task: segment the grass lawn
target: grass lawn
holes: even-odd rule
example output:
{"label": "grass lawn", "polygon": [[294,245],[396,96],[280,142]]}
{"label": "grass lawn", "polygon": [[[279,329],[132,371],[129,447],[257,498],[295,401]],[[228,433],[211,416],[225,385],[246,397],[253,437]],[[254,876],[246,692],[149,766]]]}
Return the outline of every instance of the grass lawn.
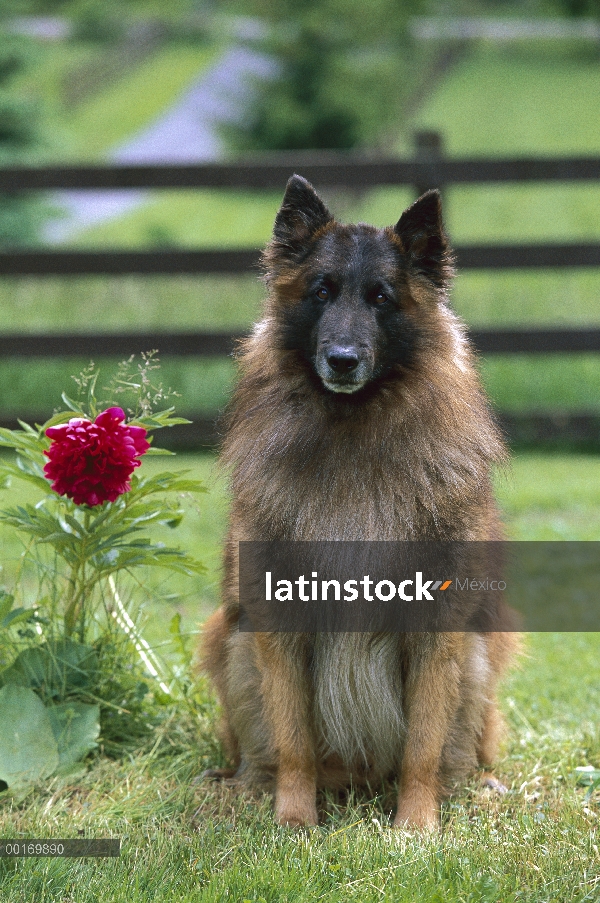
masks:
{"label": "grass lawn", "polygon": [[[600,792],[585,800],[586,788],[577,786],[575,767],[600,764],[600,636],[596,634],[532,634],[527,639],[524,657],[504,683],[501,697],[510,730],[495,772],[510,789],[499,797],[473,779],[444,804],[442,835],[421,839],[388,827],[395,794],[385,787],[373,797],[353,793],[346,799],[328,794],[321,799],[322,822],[318,829],[298,832],[274,827],[268,798],[251,799],[210,783],[192,781],[206,767],[222,761],[214,735],[215,704],[201,681],[195,708],[177,707],[141,753],[117,762],[98,758],[88,770],[61,783],[55,780],[20,800],[0,802],[0,837],[120,836],[123,844],[119,860],[32,859],[0,862],[0,899],[31,901],[128,901],[253,901],[378,900],[465,903],[520,901],[597,901],[600,896],[600,858],[597,832]],[[523,454],[515,458],[511,472],[497,476],[497,492],[511,539],[600,539],[600,461],[599,457]],[[200,599],[180,601],[188,628],[214,604],[214,585],[227,504],[224,482],[215,479],[214,459],[207,455],[149,460],[143,466],[155,468],[176,464],[207,480],[211,490],[179,531],[182,545],[196,549],[210,566],[213,586],[196,587]],[[159,608],[150,607],[155,642],[168,619]],[[15,549],[13,536],[1,536],[4,555]]]}

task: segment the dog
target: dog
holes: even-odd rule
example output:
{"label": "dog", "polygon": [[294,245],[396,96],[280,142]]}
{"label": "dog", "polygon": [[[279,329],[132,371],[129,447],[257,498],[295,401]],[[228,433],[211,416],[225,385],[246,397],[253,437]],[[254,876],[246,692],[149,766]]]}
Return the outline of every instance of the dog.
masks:
{"label": "dog", "polygon": [[463,327],[449,307],[447,293],[454,270],[437,190],[427,192],[404,211],[396,225],[382,230],[366,224],[343,225],[336,221],[311,185],[297,174],[289,180],[263,260],[268,294],[263,318],[244,342],[238,359],[241,373],[228,415],[221,460],[230,469],[233,500],[224,563],[223,604],[204,626],[201,663],[212,679],[223,708],[221,735],[234,769],[211,772],[251,787],[274,787],[276,821],[283,826],[317,825],[317,789],[398,779],[398,802],[394,826],[427,830],[439,824],[441,800],[450,783],[493,761],[502,725],[495,698],[496,685],[516,646],[511,632],[337,633],[244,632],[239,630],[238,550],[240,541],[489,540],[503,536],[490,482],[490,469],[506,461],[506,451],[481,387]]}

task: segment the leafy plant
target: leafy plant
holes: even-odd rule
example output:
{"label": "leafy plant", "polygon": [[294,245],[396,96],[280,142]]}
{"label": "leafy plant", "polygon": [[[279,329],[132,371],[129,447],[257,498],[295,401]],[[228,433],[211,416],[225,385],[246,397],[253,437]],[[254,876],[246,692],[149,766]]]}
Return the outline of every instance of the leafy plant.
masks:
{"label": "leafy plant", "polygon": [[[202,484],[183,473],[163,472],[149,476],[135,474],[143,454],[170,454],[154,448],[146,439],[154,430],[186,423],[169,408],[152,413],[153,403],[167,397],[160,386],[154,386],[151,375],[158,362],[151,352],[135,370],[132,359],[122,364],[107,389],[113,395],[135,395],[130,421],[125,423],[125,411],[96,401],[97,370],[92,365],[77,378],[79,400],[62,395],[66,407],[40,427],[20,422],[21,430],[0,429],[0,446],[16,451],[16,459],[0,464],[0,479],[6,485],[12,478],[25,481],[40,491],[40,501],[0,511],[0,522],[20,532],[26,545],[15,592],[0,591],[0,720],[4,727],[6,748],[0,749],[0,780],[13,787],[70,767],[94,747],[101,728],[104,747],[111,749],[148,731],[149,696],[158,704],[172,692],[162,675],[163,668],[141,634],[129,610],[141,583],[138,570],[161,568],[191,576],[205,570],[201,564],[180,548],[155,541],[146,531],[155,524],[174,529],[183,519],[182,495],[204,491]],[[180,650],[184,648],[180,632],[175,631]]]}

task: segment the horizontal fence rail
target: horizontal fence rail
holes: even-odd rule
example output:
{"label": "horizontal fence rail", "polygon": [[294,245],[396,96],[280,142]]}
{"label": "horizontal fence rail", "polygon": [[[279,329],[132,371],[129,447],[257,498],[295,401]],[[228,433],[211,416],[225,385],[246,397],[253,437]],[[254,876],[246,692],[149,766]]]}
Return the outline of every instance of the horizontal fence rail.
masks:
{"label": "horizontal fence rail", "polygon": [[[509,442],[535,445],[539,443],[561,445],[568,443],[597,448],[600,443],[600,412],[581,413],[573,412],[528,412],[498,412],[496,416],[499,424]],[[155,436],[155,446],[175,450],[182,450],[200,448],[213,448],[219,445],[223,434],[223,418],[216,413],[211,416],[195,411],[181,414],[178,410],[177,414],[191,420],[189,424],[179,425],[174,429],[165,429]],[[0,428],[19,429],[20,425],[16,415],[5,414],[0,414]],[[28,423],[42,425],[51,415],[51,411],[28,414],[23,419]]]}
{"label": "horizontal fence rail", "polygon": [[206,188],[233,189],[270,189],[281,191],[292,173],[297,172],[316,185],[362,189],[388,185],[428,185],[432,187],[454,184],[538,181],[583,181],[600,179],[600,157],[488,159],[465,159],[403,160],[330,153],[305,153],[293,152],[247,158],[234,163],[211,163],[188,165],[64,166],[39,168],[25,167],[4,168],[0,172],[0,191],[64,189],[183,189]]}
{"label": "horizontal fence rail", "polygon": [[[253,249],[227,250],[156,250],[142,251],[74,251],[70,250],[42,251],[20,251],[0,253],[0,276],[120,275],[135,274],[143,275],[206,274],[237,275],[259,270],[260,251]],[[600,267],[600,243],[583,243],[551,244],[541,245],[526,244],[514,245],[467,245],[455,247],[454,254],[458,268],[462,270],[503,269]]]}
{"label": "horizontal fence rail", "polygon": [[[126,356],[156,349],[163,355],[180,356],[216,357],[232,355],[238,342],[248,333],[238,332],[190,332],[78,333],[25,334],[11,333],[0,334],[0,358],[20,357],[33,358],[113,357]],[[471,329],[468,336],[478,352],[488,354],[600,353],[600,328],[564,329]]]}
{"label": "horizontal fence rail", "polygon": [[[417,195],[430,188],[465,184],[600,181],[600,157],[453,159],[444,156],[441,135],[425,131],[418,136],[415,159],[405,160],[332,152],[295,152],[260,155],[232,162],[177,165],[11,167],[0,170],[0,193],[10,194],[22,191],[180,189],[274,190],[281,196],[287,179],[296,171],[321,188],[345,188],[357,192],[381,186],[410,186]],[[0,275],[11,277],[212,274],[229,275],[258,274],[261,253],[255,249],[191,249],[158,247],[138,250],[20,249],[0,252]],[[243,332],[140,332],[130,333],[0,334],[0,358],[77,358],[122,357],[156,348],[165,356],[221,357],[231,355]],[[600,241],[562,243],[466,244],[454,249],[459,270],[502,270],[600,267]],[[473,329],[468,333],[476,350],[484,354],[600,353],[600,328]],[[573,441],[600,447],[600,413],[593,412],[500,412],[497,416],[509,440],[528,443]],[[220,437],[216,414],[193,412],[188,416],[194,423],[161,433],[158,443],[175,449],[215,445]],[[0,410],[0,426],[16,427],[16,417]],[[24,418],[42,424],[51,412]]]}

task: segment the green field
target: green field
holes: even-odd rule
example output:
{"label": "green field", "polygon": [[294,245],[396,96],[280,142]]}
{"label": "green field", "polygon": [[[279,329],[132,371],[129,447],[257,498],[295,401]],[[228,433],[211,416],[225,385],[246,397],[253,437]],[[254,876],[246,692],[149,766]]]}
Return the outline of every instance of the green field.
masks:
{"label": "green field", "polygon": [[[177,707],[139,753],[116,762],[99,758],[90,770],[60,781],[55,779],[22,799],[0,801],[0,834],[4,837],[118,836],[123,842],[119,860],[28,859],[18,862],[0,861],[0,900],[138,903],[175,897],[183,901],[251,900],[256,901],[372,900],[474,903],[597,901],[600,881],[597,831],[600,791],[586,799],[587,788],[578,786],[577,766],[600,766],[600,634],[532,634],[526,640],[524,656],[503,685],[501,699],[510,730],[494,772],[510,790],[500,797],[472,779],[444,804],[442,836],[425,838],[391,830],[389,819],[394,807],[394,791],[383,789],[372,796],[353,792],[346,798],[328,793],[320,799],[322,826],[307,832],[274,827],[269,798],[241,796],[222,786],[193,780],[207,767],[223,761],[214,734],[216,711],[211,695],[201,682],[196,708]],[[515,458],[510,472],[497,475],[497,492],[510,539],[600,539],[600,458],[523,453]],[[215,605],[220,546],[228,504],[223,481],[216,480],[212,456],[183,456],[168,461],[150,458],[143,466],[154,468],[174,463],[207,480],[210,490],[179,530],[181,545],[195,550],[209,565],[208,577],[195,586],[176,586],[180,599],[146,605],[147,635],[163,652],[164,625],[177,610],[190,630]],[[14,535],[2,535],[1,540],[9,578],[18,550]],[[0,504],[22,500],[26,496],[2,493]]]}

